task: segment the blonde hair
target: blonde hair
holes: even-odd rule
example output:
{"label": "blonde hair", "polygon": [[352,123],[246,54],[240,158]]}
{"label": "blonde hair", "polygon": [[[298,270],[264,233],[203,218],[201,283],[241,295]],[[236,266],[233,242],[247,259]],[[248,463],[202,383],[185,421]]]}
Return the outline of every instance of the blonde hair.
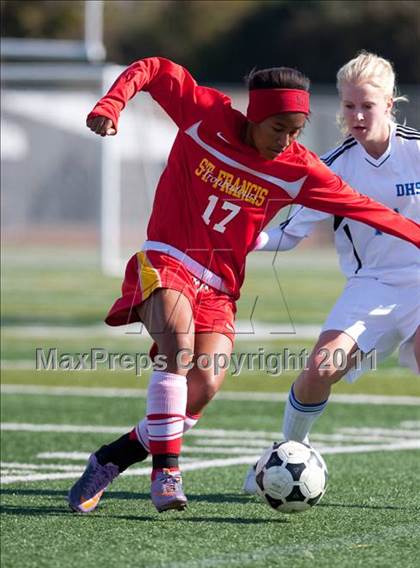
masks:
{"label": "blonde hair", "polygon": [[[357,56],[341,67],[337,73],[337,89],[341,98],[343,84],[367,82],[373,86],[381,89],[384,95],[392,98],[394,104],[403,101],[408,101],[407,97],[398,95],[396,84],[396,78],[393,66],[391,62],[372,53],[361,51]],[[343,133],[348,133],[345,127],[343,117],[340,111],[338,118],[338,122]],[[395,121],[395,115],[391,110],[391,120]]]}

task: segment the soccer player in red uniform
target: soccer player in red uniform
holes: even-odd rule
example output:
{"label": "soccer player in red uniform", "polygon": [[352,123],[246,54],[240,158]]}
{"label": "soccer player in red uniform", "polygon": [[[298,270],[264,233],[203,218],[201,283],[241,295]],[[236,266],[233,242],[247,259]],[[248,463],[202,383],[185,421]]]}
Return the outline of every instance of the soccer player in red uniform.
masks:
{"label": "soccer player in red uniform", "polygon": [[178,463],[183,433],[197,421],[199,413],[218,390],[224,378],[225,370],[215,373],[212,365],[193,365],[202,353],[211,361],[216,356],[230,356],[233,342],[235,305],[244,277],[246,254],[253,250],[259,233],[281,208],[294,203],[363,222],[420,246],[420,226],[355,191],[327,168],[316,156],[296,141],[309,115],[309,80],[298,71],[285,67],[252,72],[248,79],[249,104],[246,116],[232,108],[230,98],[215,89],[199,86],[184,68],[164,58],[149,58],[136,62],[124,71],[88,116],[87,125],[95,133],[103,136],[117,134],[119,115],[129,100],[139,91],[148,91],[175,122],[179,130],[157,188],[146,241],[141,251],[128,262],[121,296],[112,307],[106,319],[107,324],[118,326],[141,320],[156,344],[154,352],[164,356],[164,370],[156,365],[150,379],[147,400],[147,417],[130,433],[93,454],[83,475],[70,490],[69,502],[72,509],[83,512],[95,509],[105,488],[125,468],[151,453],[153,461],[151,495],[157,510],[183,509],[186,505]]}

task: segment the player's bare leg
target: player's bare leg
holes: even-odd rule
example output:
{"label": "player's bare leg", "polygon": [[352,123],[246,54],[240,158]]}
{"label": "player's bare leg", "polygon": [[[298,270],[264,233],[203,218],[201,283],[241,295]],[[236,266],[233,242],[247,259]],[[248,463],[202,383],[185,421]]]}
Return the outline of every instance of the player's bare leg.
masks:
{"label": "player's bare leg", "polygon": [[166,357],[166,367],[164,371],[153,370],[149,383],[147,402],[147,426],[150,450],[153,462],[152,477],[152,501],[159,512],[170,509],[185,509],[187,500],[183,492],[178,460],[181,448],[187,400],[187,384],[186,377],[194,348],[194,326],[192,310],[189,300],[180,292],[169,289],[159,289],[138,308],[138,313],[147,330],[157,345],[159,353]]}
{"label": "player's bare leg", "polygon": [[[204,408],[219,390],[224,380],[229,365],[232,348],[232,344],[229,338],[220,333],[208,332],[210,333],[196,333],[195,338],[194,357],[187,375],[187,398],[186,417],[184,423],[184,433],[196,425]],[[142,419],[135,429],[137,436],[143,447],[149,451],[149,434],[147,428],[147,419]]]}
{"label": "player's bare leg", "polygon": [[[195,353],[194,366],[189,372],[187,377],[188,391],[188,395],[187,410],[189,414],[196,415],[201,413],[203,409],[217,393],[223,383],[229,363],[232,350],[232,343],[228,337],[220,333],[199,333],[195,335]],[[206,361],[208,359],[210,364],[206,369]],[[203,355],[208,355],[208,358]]]}
{"label": "player's bare leg", "polygon": [[[196,364],[187,374],[188,395],[186,415],[184,423],[184,433],[196,424],[204,407],[213,397],[222,385],[227,370],[224,366],[224,361],[228,362],[232,349],[231,341],[224,334],[214,333],[201,333],[195,335],[195,354],[208,354],[211,362],[218,362],[220,369],[215,369],[212,364],[202,370]],[[101,447],[90,459],[87,469],[91,470],[93,459],[95,467],[94,477],[106,482],[103,488],[103,482],[95,489],[98,489],[90,499],[79,499],[73,498],[75,505],[71,508],[85,512],[90,512],[97,508],[104,489],[112,480],[130,466],[146,459],[149,454],[149,441],[146,417],[132,430],[111,443]],[[81,486],[80,479],[75,485]]]}
{"label": "player's bare leg", "polygon": [[[193,354],[194,342],[194,331],[191,306],[186,297],[176,291],[167,289],[159,289],[139,307],[139,314],[147,329],[157,344],[160,352],[167,356],[167,368],[164,372],[153,371],[149,387],[148,406],[148,430],[152,432],[151,450],[153,455],[153,466],[152,483],[154,484],[155,504],[160,511],[170,508],[185,508],[186,501],[179,472],[178,457],[181,444],[186,408],[187,389],[186,380],[187,367],[183,367],[177,356],[180,350]],[[139,443],[135,431],[125,435],[111,444],[103,447],[90,457],[86,470],[82,476],[70,490],[68,499],[71,509],[81,512],[90,512],[96,508],[104,490],[126,467],[147,457],[149,451]],[[184,357],[182,363],[188,362],[188,357]]]}
{"label": "player's bare leg", "polygon": [[[283,423],[283,435],[286,440],[292,440],[302,442],[308,442],[308,435],[313,424],[323,412],[327,404],[332,385],[340,380],[354,364],[352,356],[358,349],[357,345],[353,339],[345,333],[337,330],[329,330],[321,334],[309,358],[307,368],[302,371],[291,388],[285,409]],[[243,485],[243,492],[251,494],[256,493],[255,476],[255,470],[250,466]],[[347,364],[344,369],[338,369],[334,363],[339,361],[333,355],[338,352],[344,357]]]}
{"label": "player's bare leg", "polygon": [[[168,367],[171,371],[171,381],[176,374],[186,373],[188,369],[187,382],[188,398],[187,413],[189,417],[197,416],[218,390],[224,378],[232,346],[231,341],[224,335],[217,333],[202,333],[195,335],[193,349],[189,348],[185,339],[176,342],[176,350],[170,352],[164,341],[159,341],[161,333],[154,333],[150,330],[151,335],[158,345],[159,353],[168,353]],[[168,430],[169,434],[167,442],[163,439],[164,431],[162,427],[162,420],[167,418],[160,412],[158,413],[156,435],[153,430],[154,423],[153,416],[148,410],[148,426],[147,430],[149,445],[153,458],[152,489],[152,500],[159,511],[165,510],[169,508],[182,508],[187,503],[183,499],[181,476],[179,472],[178,459],[180,444],[176,448],[174,444],[173,431],[178,432],[181,440],[184,429],[176,430],[173,425],[176,420],[177,414],[168,417],[169,426]],[[214,362],[221,353],[225,354],[223,368],[215,371]],[[187,311],[183,310],[183,325],[178,321],[176,329],[185,329],[185,325],[191,323],[185,319]],[[160,401],[150,401],[151,388],[149,387],[149,408]],[[195,353],[194,361],[189,360],[189,353]],[[154,444],[154,439],[155,434],[158,443]],[[160,452],[165,452],[154,454],[155,448]],[[188,363],[194,364],[190,370]],[[163,333],[164,339],[168,341],[165,333]],[[176,310],[180,304],[173,310],[176,316]],[[183,357],[178,356],[183,351]],[[153,321],[155,326],[157,317]],[[143,320],[144,315],[140,314]]]}
{"label": "player's bare leg", "polygon": [[[226,368],[215,372],[213,362],[218,354],[226,352],[226,359],[230,353],[232,346],[230,339],[221,334],[210,333],[206,334],[197,334],[195,338],[195,357],[193,369],[189,370],[187,378],[188,386],[188,399],[189,399],[187,416],[197,416],[216,393],[224,379]],[[181,509],[186,506],[186,499],[183,493],[181,475],[178,466],[178,461],[173,462],[174,457],[168,443],[168,454],[153,455],[152,494],[152,500],[159,512],[172,508]],[[148,432],[150,449],[153,454],[153,442],[150,416],[148,412]],[[185,422],[181,435],[185,429]],[[171,466],[170,469],[164,465]]]}
{"label": "player's bare leg", "polygon": [[[332,385],[342,378],[354,364],[352,355],[357,351],[358,347],[355,341],[347,334],[337,330],[328,330],[321,334],[308,360],[308,367],[301,372],[290,391],[284,414],[283,429],[283,434],[286,440],[305,441],[314,422],[323,412],[327,404]],[[340,358],[339,369],[336,364]],[[344,364],[340,359],[344,358]],[[339,357],[333,356],[339,354]]]}
{"label": "player's bare leg", "polygon": [[[200,417],[201,412],[221,387],[229,364],[232,347],[231,341],[223,334],[211,332],[212,333],[196,333],[194,350],[195,354],[192,366],[187,375],[187,400],[186,417],[184,423],[184,433],[195,426]],[[137,439],[144,451],[149,452],[149,436],[146,417],[138,423],[135,429]],[[211,365],[207,365],[207,361],[211,361]]]}
{"label": "player's bare leg", "polygon": [[[329,330],[321,334],[309,358],[307,369],[303,370],[291,388],[285,409],[283,425],[283,434],[286,440],[303,441],[307,439],[310,430],[314,422],[323,412],[327,404],[332,385],[341,379],[354,364],[352,356],[358,349],[357,345],[353,339],[345,333],[337,330]],[[338,353],[345,358],[345,368],[337,368],[334,354]]]}
{"label": "player's bare leg", "polygon": [[[330,394],[332,385],[343,377],[354,364],[352,356],[358,349],[356,342],[347,334],[337,330],[328,330],[321,334],[308,360],[308,368],[303,370],[297,379],[294,384],[294,392],[299,401],[305,404],[315,404],[328,398]],[[341,353],[347,364],[344,369],[338,369],[335,364],[341,357]],[[334,353],[340,353],[340,357],[334,358]]]}

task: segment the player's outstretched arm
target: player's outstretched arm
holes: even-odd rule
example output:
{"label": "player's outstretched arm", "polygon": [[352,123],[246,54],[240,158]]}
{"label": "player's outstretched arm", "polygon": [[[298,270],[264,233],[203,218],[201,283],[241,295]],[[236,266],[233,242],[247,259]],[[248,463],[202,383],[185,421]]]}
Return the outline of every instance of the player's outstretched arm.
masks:
{"label": "player's outstretched arm", "polygon": [[287,251],[296,247],[302,240],[311,234],[319,222],[327,219],[330,215],[321,211],[317,211],[303,207],[301,207],[292,212],[286,221],[282,222],[278,227],[274,227],[260,233],[256,242],[254,250],[263,251]]}
{"label": "player's outstretched arm", "polygon": [[190,125],[202,115],[202,111],[206,111],[217,105],[230,103],[230,99],[225,95],[217,90],[199,86],[187,70],[181,66],[167,59],[159,57],[152,57],[136,61],[121,73],[109,90],[98,102],[90,113],[87,119],[106,117],[112,120],[113,127],[117,132],[120,113],[125,107],[128,101],[141,91],[149,92],[150,94],[180,128]]}
{"label": "player's outstretched arm", "polygon": [[101,136],[114,136],[117,132],[115,128],[112,120],[104,116],[97,116],[95,117],[87,118],[86,124],[89,129],[95,133]]}
{"label": "player's outstretched arm", "polygon": [[287,251],[296,247],[302,239],[302,237],[296,237],[288,234],[280,227],[277,227],[261,232],[258,236],[254,250],[257,251]]}
{"label": "player's outstretched arm", "polygon": [[342,217],[346,217],[366,224],[385,233],[395,236],[411,243],[420,248],[420,224],[415,221],[405,217],[363,194],[358,192],[329,170],[326,166],[321,165],[307,179],[300,192],[294,202],[310,208]]}

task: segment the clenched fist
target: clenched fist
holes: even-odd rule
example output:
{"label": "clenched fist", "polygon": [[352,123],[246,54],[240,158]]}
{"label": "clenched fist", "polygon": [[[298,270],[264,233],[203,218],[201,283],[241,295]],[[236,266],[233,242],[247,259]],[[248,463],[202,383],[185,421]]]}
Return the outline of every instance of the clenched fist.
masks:
{"label": "clenched fist", "polygon": [[107,136],[114,136],[117,132],[115,128],[112,120],[104,116],[99,116],[92,118],[88,118],[86,123],[87,127],[95,133],[104,137]]}

